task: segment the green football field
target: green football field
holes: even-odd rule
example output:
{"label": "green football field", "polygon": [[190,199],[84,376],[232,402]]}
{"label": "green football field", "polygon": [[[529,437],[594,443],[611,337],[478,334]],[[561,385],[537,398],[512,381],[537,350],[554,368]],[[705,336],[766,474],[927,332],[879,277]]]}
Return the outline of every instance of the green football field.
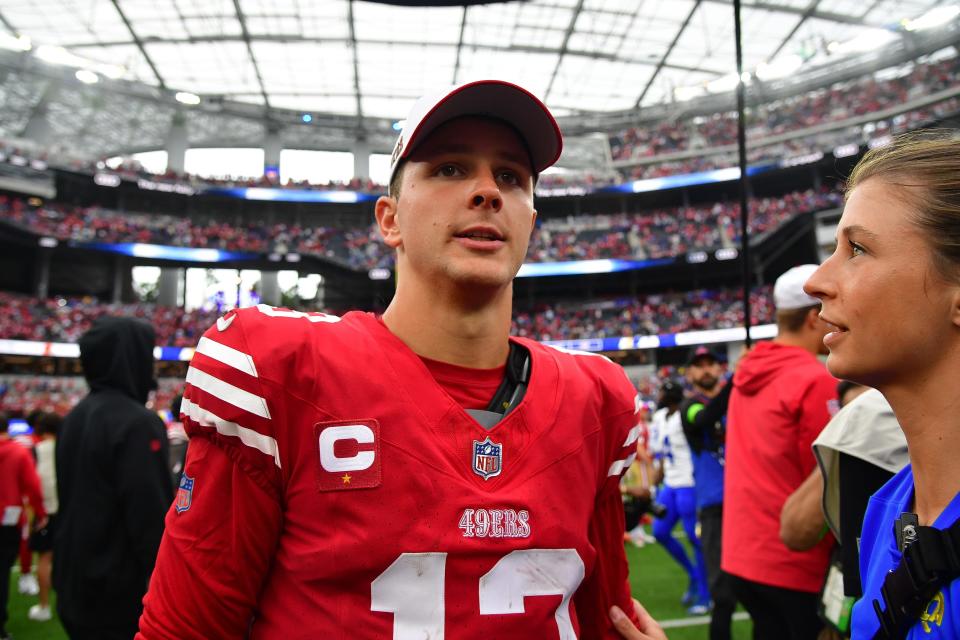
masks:
{"label": "green football field", "polygon": [[[658,620],[663,623],[671,640],[705,640],[707,636],[707,617],[688,617],[680,603],[680,599],[687,585],[687,580],[682,571],[662,549],[659,545],[654,544],[639,548],[627,544],[627,554],[631,569],[631,583],[634,594]],[[66,635],[56,618],[48,622],[34,622],[27,619],[27,610],[37,599],[18,594],[16,586],[16,569],[11,576],[11,591],[9,607],[10,619],[6,628],[16,640],[66,640]],[[741,612],[735,621],[733,639],[746,640],[750,637],[750,623]]]}

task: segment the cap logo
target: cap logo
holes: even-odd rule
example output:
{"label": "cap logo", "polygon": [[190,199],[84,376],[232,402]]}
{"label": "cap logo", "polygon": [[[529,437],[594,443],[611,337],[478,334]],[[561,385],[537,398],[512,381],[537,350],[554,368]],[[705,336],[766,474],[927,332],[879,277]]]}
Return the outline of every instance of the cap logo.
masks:
{"label": "cap logo", "polygon": [[398,138],[397,142],[391,156],[391,167],[395,166],[402,152],[404,147],[403,138],[402,133]]}

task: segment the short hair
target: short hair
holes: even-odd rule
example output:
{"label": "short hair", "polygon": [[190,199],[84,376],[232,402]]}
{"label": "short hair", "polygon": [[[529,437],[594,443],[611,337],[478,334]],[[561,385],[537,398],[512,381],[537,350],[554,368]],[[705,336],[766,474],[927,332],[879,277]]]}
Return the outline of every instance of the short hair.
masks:
{"label": "short hair", "polygon": [[183,394],[181,393],[175,396],[171,401],[170,409],[172,416],[172,420],[176,422],[180,421],[180,417],[181,409],[183,398]]}
{"label": "short hair", "polygon": [[927,130],[896,136],[891,144],[868,151],[854,168],[848,180],[845,197],[849,198],[852,192],[864,182],[875,178],[896,189],[908,204],[917,209],[917,213],[910,222],[916,224],[930,247],[934,265],[943,277],[955,282],[960,274],[960,140],[954,139],[947,132]]}
{"label": "short hair", "polygon": [[37,420],[37,424],[35,430],[38,435],[51,435],[55,437],[59,436],[59,431],[64,419],[58,414],[51,412],[44,412]]}
{"label": "short hair", "polygon": [[404,169],[406,165],[406,159],[400,159],[389,182],[388,189],[388,196],[393,197],[394,199],[399,198]]}
{"label": "short hair", "polygon": [[778,329],[793,333],[800,331],[809,313],[813,309],[820,309],[820,303],[796,309],[776,310],[776,322]]}

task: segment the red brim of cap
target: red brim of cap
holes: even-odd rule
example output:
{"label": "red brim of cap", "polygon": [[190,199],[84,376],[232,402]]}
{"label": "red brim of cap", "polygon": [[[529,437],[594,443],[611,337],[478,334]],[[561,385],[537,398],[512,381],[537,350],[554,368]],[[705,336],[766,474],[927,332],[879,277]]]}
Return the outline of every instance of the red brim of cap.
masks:
{"label": "red brim of cap", "polygon": [[459,86],[438,101],[421,120],[407,140],[400,158],[407,158],[420,142],[441,125],[455,118],[466,116],[490,117],[504,121],[514,127],[523,139],[530,153],[533,169],[538,173],[551,166],[559,159],[562,151],[562,134],[556,121],[546,106],[534,95],[521,87],[508,82],[496,80],[487,80],[469,83]]}

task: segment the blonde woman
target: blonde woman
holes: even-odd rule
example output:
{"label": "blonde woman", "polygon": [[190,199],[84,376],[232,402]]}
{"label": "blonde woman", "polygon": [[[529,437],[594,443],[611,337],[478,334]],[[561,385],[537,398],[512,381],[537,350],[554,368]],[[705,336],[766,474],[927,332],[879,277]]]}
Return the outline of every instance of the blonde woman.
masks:
{"label": "blonde woman", "polygon": [[[822,301],[821,318],[833,327],[823,340],[830,351],[828,367],[833,375],[880,389],[892,407],[907,439],[911,463],[870,498],[860,538],[860,561],[864,595],[853,610],[852,637],[960,638],[960,526],[946,534],[960,516],[960,394],[957,389],[960,366],[960,141],[929,135],[913,135],[866,154],[849,178],[844,212],[838,227],[836,252],[807,280],[806,291]],[[896,570],[904,556],[909,568]]]}

